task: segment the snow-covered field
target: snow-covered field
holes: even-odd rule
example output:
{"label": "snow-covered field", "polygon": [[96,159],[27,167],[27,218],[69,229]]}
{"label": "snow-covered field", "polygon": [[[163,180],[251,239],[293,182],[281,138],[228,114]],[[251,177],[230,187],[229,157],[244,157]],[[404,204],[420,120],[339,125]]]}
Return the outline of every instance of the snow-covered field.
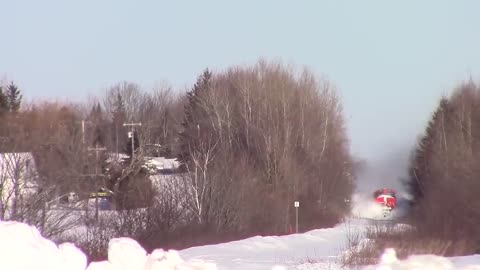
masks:
{"label": "snow-covered field", "polygon": [[[341,257],[347,250],[347,239],[357,233],[361,233],[370,224],[371,220],[361,219],[351,219],[332,228],[315,230],[300,234],[276,237],[255,237],[239,241],[209,246],[196,247],[180,251],[180,255],[186,259],[202,259],[216,264],[218,270],[225,270],[230,269],[234,270],[247,269],[257,270],[264,269],[321,270],[319,269],[338,270],[343,269],[341,263]],[[455,269],[472,270],[476,269],[480,270],[480,255],[448,258],[431,255],[419,255],[400,262],[396,257],[395,250],[386,250],[378,265],[363,267],[367,270],[401,270],[412,269],[421,270],[436,269],[440,270]],[[402,224],[398,224],[398,229],[403,228]]]}
{"label": "snow-covered field", "polygon": [[[283,236],[255,237],[237,241],[215,245],[196,247],[178,251],[165,251],[158,249],[149,254],[134,240],[126,238],[118,238],[110,240],[108,252],[108,261],[87,263],[86,256],[77,248],[73,244],[65,243],[58,246],[51,241],[42,237],[36,228],[22,223],[12,222],[0,222],[0,269],[11,270],[31,270],[35,269],[62,270],[170,270],[251,269],[341,269],[338,259],[344,250],[348,234],[363,230],[368,225],[368,221],[363,219],[353,219],[332,228],[315,230],[306,233]],[[413,256],[404,261],[397,260],[394,250],[387,250],[383,256],[380,265],[366,267],[365,269],[462,269],[467,270],[480,269],[480,255],[450,258],[445,258],[431,255]]]}
{"label": "snow-covered field", "polygon": [[295,268],[300,265],[308,265],[314,262],[319,269],[332,269],[338,262],[338,255],[345,249],[346,236],[350,233],[360,232],[366,225],[368,221],[364,220],[357,220],[347,223],[343,223],[333,228],[313,230],[302,234],[295,234],[284,236],[273,236],[261,237],[259,236],[237,241],[216,245],[204,246],[191,248],[180,251],[180,254],[187,259],[201,259],[216,263],[219,269],[233,269],[231,270],[250,269],[254,270],[261,269],[271,269],[275,266],[281,266],[291,268]]}

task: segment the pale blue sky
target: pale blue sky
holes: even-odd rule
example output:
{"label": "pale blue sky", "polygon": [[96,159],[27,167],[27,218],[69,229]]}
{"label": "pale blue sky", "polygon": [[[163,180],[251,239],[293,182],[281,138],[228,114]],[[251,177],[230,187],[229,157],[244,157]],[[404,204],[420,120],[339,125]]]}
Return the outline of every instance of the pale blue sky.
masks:
{"label": "pale blue sky", "polygon": [[121,80],[130,80],[148,88],[159,81],[166,80],[176,87],[181,88],[191,85],[198,73],[207,66],[216,70],[232,65],[253,63],[260,57],[278,59],[301,66],[307,65],[320,75],[325,75],[336,84],[342,96],[353,153],[369,159],[406,152],[423,128],[440,95],[446,93],[459,82],[472,76],[476,81],[480,73],[480,1],[332,1],[179,1],[123,1],[117,0],[47,1],[0,0],[0,76],[17,81],[27,98],[48,98],[80,100]]}

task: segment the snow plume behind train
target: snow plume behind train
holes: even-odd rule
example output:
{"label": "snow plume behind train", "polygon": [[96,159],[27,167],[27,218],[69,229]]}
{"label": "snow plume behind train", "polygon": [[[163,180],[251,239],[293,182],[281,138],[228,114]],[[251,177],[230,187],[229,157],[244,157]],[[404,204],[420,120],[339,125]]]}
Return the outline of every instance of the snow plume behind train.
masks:
{"label": "snow plume behind train", "polygon": [[394,189],[397,197],[397,206],[392,212],[391,218],[396,218],[405,214],[408,209],[408,198],[410,197],[402,181],[407,178],[409,153],[405,150],[393,151],[376,159],[372,159],[362,162],[359,167],[357,172],[356,191],[352,198],[352,215],[355,217],[377,219],[383,217],[383,208],[379,203],[375,202],[374,192],[379,189],[385,188]]}

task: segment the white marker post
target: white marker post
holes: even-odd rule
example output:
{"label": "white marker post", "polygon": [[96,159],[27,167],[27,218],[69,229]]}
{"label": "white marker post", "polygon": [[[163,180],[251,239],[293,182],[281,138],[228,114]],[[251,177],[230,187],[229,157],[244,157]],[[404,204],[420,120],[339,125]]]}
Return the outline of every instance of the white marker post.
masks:
{"label": "white marker post", "polygon": [[296,212],[296,232],[298,235],[298,215],[299,201],[295,201],[294,204],[294,205]]}

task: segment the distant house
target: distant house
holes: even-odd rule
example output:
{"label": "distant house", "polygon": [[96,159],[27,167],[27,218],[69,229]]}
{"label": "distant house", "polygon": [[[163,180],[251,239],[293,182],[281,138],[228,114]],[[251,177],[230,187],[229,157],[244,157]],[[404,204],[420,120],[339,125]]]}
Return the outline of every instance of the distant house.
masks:
{"label": "distant house", "polygon": [[180,163],[176,160],[178,159],[172,159],[161,157],[146,157],[145,160],[146,160],[145,165],[151,174],[172,174],[177,172],[180,166]]}
{"label": "distant house", "polygon": [[34,159],[32,153],[0,153],[0,218],[4,219],[6,217],[11,214],[15,207],[19,207],[27,196],[37,191],[38,187],[36,182],[37,176],[37,172]]}
{"label": "distant house", "polygon": [[106,155],[107,159],[106,160],[107,163],[120,163],[124,162],[129,159],[129,155],[122,153],[107,152]]}
{"label": "distant house", "polygon": [[[143,167],[148,170],[148,173],[152,175],[159,174],[172,174],[177,173],[181,163],[174,158],[158,157],[144,156],[144,162]],[[109,152],[105,155],[107,156],[106,162],[112,164],[119,164],[128,161],[129,157],[128,155],[121,153],[118,154]]]}

